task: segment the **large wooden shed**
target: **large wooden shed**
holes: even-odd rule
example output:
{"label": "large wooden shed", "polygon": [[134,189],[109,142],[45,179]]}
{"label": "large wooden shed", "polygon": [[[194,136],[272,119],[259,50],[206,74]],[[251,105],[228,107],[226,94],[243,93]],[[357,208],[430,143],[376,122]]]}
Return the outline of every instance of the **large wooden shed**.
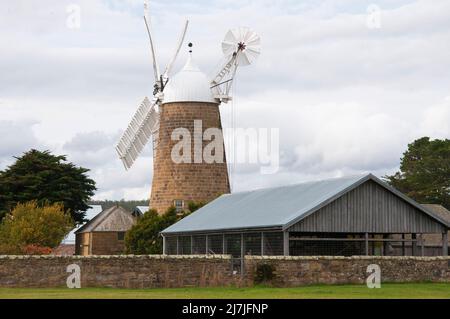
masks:
{"label": "large wooden shed", "polygon": [[119,206],[114,206],[105,210],[104,210],[76,231],[75,234],[76,238],[75,243],[75,254],[84,256],[89,255],[112,255],[124,253],[124,241],[125,233],[135,224],[137,217],[136,213],[132,213]]}
{"label": "large wooden shed", "polygon": [[162,232],[164,239],[164,253],[169,254],[231,254],[237,256],[248,255],[346,255],[427,255],[423,239],[426,233],[441,237],[439,255],[448,255],[448,221],[427,208],[417,203],[371,174],[366,175],[346,177],[225,195],[220,197]]}

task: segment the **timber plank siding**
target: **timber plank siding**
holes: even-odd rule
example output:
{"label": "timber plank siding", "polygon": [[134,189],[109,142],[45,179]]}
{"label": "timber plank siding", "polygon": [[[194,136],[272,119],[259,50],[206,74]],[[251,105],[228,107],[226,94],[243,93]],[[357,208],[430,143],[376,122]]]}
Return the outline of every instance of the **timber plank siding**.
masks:
{"label": "timber plank siding", "polygon": [[387,190],[373,181],[369,180],[303,219],[289,228],[288,231],[293,232],[331,232],[354,233],[438,233],[446,231],[444,226],[393,193]]}

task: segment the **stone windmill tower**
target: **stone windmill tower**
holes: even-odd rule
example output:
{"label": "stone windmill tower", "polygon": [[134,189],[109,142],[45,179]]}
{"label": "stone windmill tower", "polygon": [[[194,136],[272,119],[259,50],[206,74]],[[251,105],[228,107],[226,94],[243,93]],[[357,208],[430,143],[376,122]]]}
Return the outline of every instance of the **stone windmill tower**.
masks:
{"label": "stone windmill tower", "polygon": [[188,20],[185,23],[173,57],[163,73],[160,73],[155,51],[148,10],[146,4],[144,18],[150,40],[155,82],[152,102],[146,97],[140,106],[118,144],[116,149],[126,169],[130,168],[151,137],[153,141],[154,169],[150,203],[150,207],[162,214],[172,205],[179,209],[186,209],[188,201],[207,202],[222,194],[230,192],[230,187],[224,147],[219,105],[231,100],[229,93],[238,66],[251,64],[259,55],[260,38],[248,28],[240,28],[229,31],[221,45],[225,56],[223,64],[213,79],[209,79],[195,64],[192,57],[192,44],[188,43],[190,48],[188,61],[182,69],[172,77],[170,73],[184,40],[188,24]]}

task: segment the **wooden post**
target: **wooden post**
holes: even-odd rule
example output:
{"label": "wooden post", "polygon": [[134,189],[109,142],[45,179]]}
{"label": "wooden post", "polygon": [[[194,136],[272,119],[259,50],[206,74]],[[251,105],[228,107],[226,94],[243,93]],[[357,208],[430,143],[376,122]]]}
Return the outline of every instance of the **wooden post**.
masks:
{"label": "wooden post", "polygon": [[288,231],[284,231],[283,234],[283,246],[284,256],[289,256],[289,233]]}
{"label": "wooden post", "polygon": [[190,236],[191,240],[190,238],[191,244],[191,249],[189,250],[191,250],[190,254],[193,255],[194,254],[193,251],[194,244],[193,240],[193,236],[192,235]]}
{"label": "wooden post", "polygon": [[448,233],[446,230],[442,235],[442,240],[443,246],[442,244],[443,250],[443,256],[448,256]]}
{"label": "wooden post", "polygon": [[421,251],[421,256],[424,256],[424,237],[422,232],[420,235]]}
{"label": "wooden post", "polygon": [[206,237],[206,245],[205,243],[206,255],[210,254],[209,253],[209,245],[208,240],[209,236],[208,235],[204,236]]}
{"label": "wooden post", "polygon": [[225,234],[223,234],[222,243],[222,254],[225,255],[226,253],[226,245]]}
{"label": "wooden post", "polygon": [[265,255],[264,254],[264,232],[261,232],[261,256]]}
{"label": "wooden post", "polygon": [[176,254],[178,255],[180,254],[179,243],[179,236],[177,236],[176,239]]}
{"label": "wooden post", "polygon": [[167,249],[166,241],[166,237],[163,235],[162,234],[163,240],[163,255],[167,255],[166,249]]}
{"label": "wooden post", "polygon": [[406,234],[402,233],[402,256],[405,256],[406,254],[405,243],[404,239],[405,241],[405,235]]}
{"label": "wooden post", "polygon": [[416,249],[417,241],[416,243],[417,238],[417,234],[414,233],[410,236],[412,236],[412,256],[415,256],[416,254]]}
{"label": "wooden post", "polygon": [[244,235],[245,234],[241,233],[241,276],[243,279],[245,268],[244,270],[245,265],[244,260],[245,254],[244,239]]}
{"label": "wooden post", "polygon": [[365,236],[365,255],[368,256],[369,254],[369,235],[366,231]]}

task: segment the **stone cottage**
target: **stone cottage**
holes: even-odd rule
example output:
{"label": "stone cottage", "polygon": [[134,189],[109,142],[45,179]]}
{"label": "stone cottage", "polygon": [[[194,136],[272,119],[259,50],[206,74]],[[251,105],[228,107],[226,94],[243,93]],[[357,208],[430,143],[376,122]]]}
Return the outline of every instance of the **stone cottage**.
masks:
{"label": "stone cottage", "polygon": [[91,255],[114,255],[124,253],[125,248],[124,243],[125,234],[136,222],[139,214],[135,212],[132,213],[119,206],[114,206],[105,210],[104,210],[76,231],[75,234],[76,238],[75,243],[75,254],[84,256]]}

